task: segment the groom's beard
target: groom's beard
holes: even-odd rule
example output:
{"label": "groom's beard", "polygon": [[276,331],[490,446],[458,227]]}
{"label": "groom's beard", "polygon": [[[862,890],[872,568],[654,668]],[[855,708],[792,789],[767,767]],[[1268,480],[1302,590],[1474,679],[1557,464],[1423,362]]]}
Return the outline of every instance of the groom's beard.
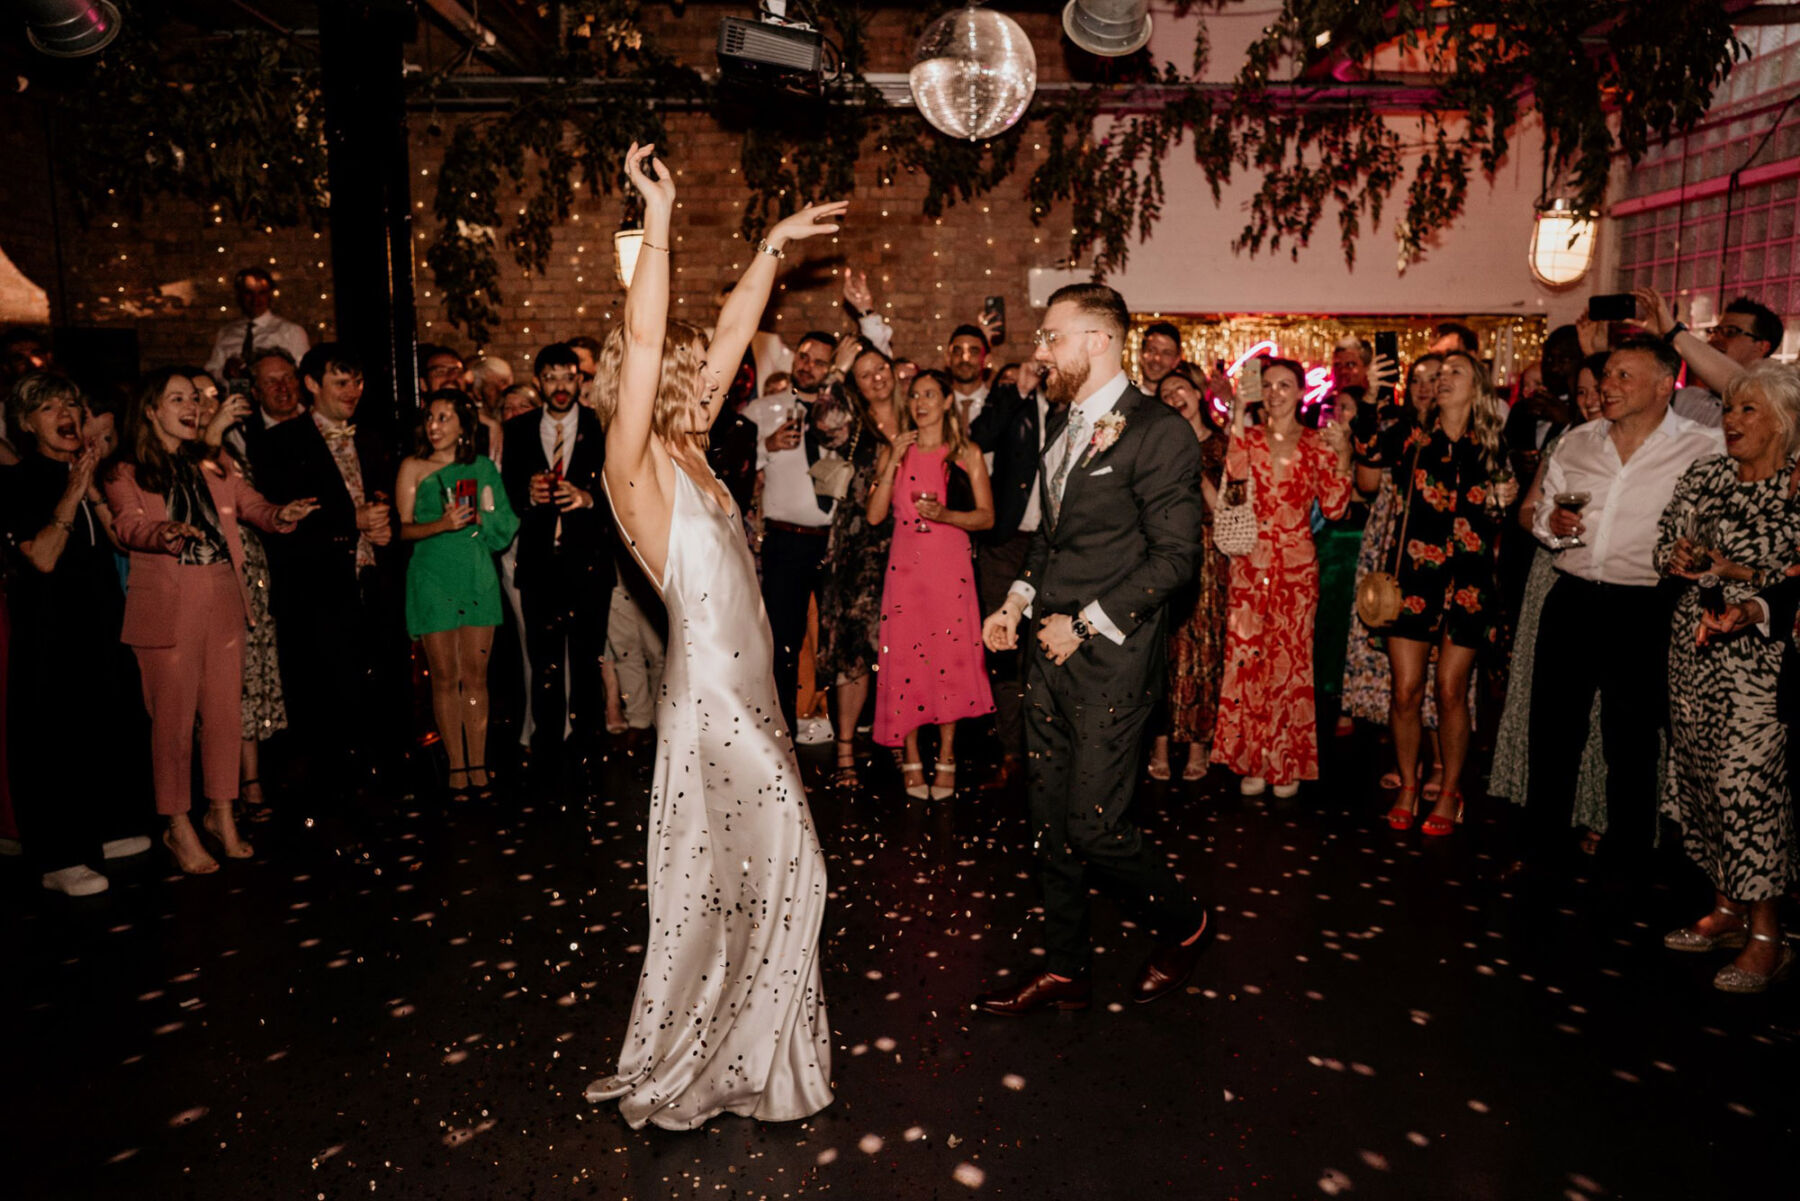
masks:
{"label": "groom's beard", "polygon": [[1047,370],[1043,383],[1045,397],[1050,403],[1060,405],[1070,403],[1088,380],[1091,372],[1091,365],[1087,359],[1080,359],[1073,368],[1067,370],[1053,366]]}

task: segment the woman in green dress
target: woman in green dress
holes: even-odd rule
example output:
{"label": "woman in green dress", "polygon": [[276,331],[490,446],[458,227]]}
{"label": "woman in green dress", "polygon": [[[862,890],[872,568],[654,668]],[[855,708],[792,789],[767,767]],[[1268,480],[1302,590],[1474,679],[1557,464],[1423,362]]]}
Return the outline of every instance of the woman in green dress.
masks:
{"label": "woman in green dress", "polygon": [[489,705],[486,681],[494,630],[503,620],[499,583],[493,557],[510,544],[518,525],[497,467],[474,449],[479,422],[474,402],[460,390],[446,389],[429,393],[413,456],[402,461],[395,489],[403,539],[415,543],[406,579],[406,618],[409,634],[422,642],[429,666],[434,717],[448,757],[451,797],[491,796],[491,781],[485,765]]}

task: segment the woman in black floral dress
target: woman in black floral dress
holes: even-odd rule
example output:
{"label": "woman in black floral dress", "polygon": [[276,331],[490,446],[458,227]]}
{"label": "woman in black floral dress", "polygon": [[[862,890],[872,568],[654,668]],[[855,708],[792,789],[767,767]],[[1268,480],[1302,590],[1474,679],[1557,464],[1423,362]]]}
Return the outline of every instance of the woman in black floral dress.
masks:
{"label": "woman in black floral dress", "polygon": [[834,781],[839,788],[853,788],[858,783],[854,742],[858,721],[872,687],[871,673],[878,660],[882,589],[893,532],[892,516],[875,527],[867,523],[865,511],[880,451],[897,431],[896,384],[891,359],[867,346],[853,360],[840,388],[852,417],[839,453],[850,460],[855,469],[847,493],[836,505],[818,593],[820,644],[815,672],[822,685],[832,687],[837,772]]}
{"label": "woman in black floral dress", "polygon": [[1433,406],[1422,420],[1406,420],[1380,432],[1366,427],[1357,444],[1360,489],[1375,492],[1384,471],[1391,472],[1397,497],[1400,549],[1396,574],[1403,599],[1400,614],[1385,631],[1394,687],[1389,716],[1401,779],[1400,796],[1388,816],[1392,827],[1409,830],[1416,816],[1422,702],[1431,648],[1438,647],[1436,686],[1445,783],[1435,809],[1421,828],[1432,837],[1449,834],[1462,819],[1460,773],[1467,756],[1471,718],[1468,685],[1478,652],[1496,644],[1501,614],[1495,575],[1495,550],[1505,508],[1514,499],[1518,484],[1509,478],[1497,483],[1494,475],[1504,462],[1501,434],[1505,416],[1485,369],[1469,355],[1453,351],[1445,357]]}

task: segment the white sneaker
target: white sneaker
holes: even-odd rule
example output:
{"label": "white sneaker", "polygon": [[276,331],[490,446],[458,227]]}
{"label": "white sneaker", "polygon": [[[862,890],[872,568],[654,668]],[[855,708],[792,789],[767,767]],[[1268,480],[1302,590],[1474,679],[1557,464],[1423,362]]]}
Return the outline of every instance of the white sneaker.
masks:
{"label": "white sneaker", "polygon": [[1246,777],[1241,778],[1239,790],[1242,796],[1257,796],[1263,794],[1267,787],[1266,779],[1261,777]]}
{"label": "white sneaker", "polygon": [[145,835],[105,841],[102,846],[103,858],[107,860],[121,859],[146,853],[151,849],[151,840]]}
{"label": "white sneaker", "polygon": [[1294,797],[1299,792],[1299,784],[1295,782],[1274,785],[1272,792],[1275,797],[1284,799]]}
{"label": "white sneaker", "polygon": [[93,895],[108,890],[109,884],[107,878],[83,864],[79,864],[42,875],[42,883],[46,889],[62,892],[72,897]]}
{"label": "white sneaker", "polygon": [[829,719],[818,717],[800,718],[797,725],[796,741],[803,745],[817,745],[831,742],[834,737],[833,727]]}
{"label": "white sneaker", "polygon": [[23,846],[19,840],[11,838],[0,838],[0,856],[16,857],[23,854]]}

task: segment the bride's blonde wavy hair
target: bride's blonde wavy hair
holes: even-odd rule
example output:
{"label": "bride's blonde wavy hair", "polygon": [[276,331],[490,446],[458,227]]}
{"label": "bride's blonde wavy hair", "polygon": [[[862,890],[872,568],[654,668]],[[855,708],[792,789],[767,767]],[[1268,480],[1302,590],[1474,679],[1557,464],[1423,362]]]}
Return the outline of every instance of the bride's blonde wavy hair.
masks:
{"label": "bride's blonde wavy hair", "polygon": [[[685,438],[698,438],[704,447],[708,431],[694,428],[697,420],[704,420],[706,390],[705,365],[708,340],[701,328],[679,320],[669,320],[665,329],[660,379],[651,420],[651,430],[667,447]],[[625,332],[622,324],[612,329],[605,339],[596,368],[596,409],[604,428],[609,428],[617,409],[619,385],[625,346]]]}

